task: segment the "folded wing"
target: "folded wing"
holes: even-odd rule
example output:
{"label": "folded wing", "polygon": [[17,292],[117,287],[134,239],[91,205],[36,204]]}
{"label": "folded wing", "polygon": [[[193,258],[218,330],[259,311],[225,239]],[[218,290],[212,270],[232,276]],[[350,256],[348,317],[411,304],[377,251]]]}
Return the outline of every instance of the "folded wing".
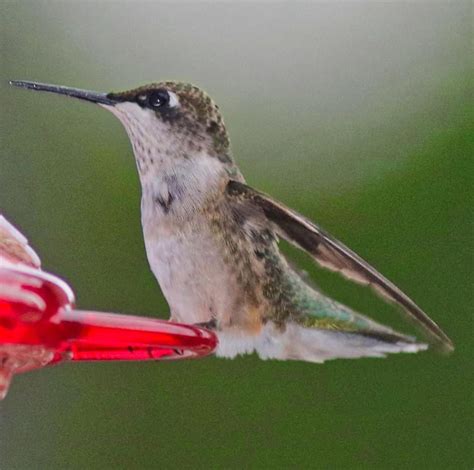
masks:
{"label": "folded wing", "polygon": [[418,325],[445,351],[452,351],[455,347],[450,339],[435,322],[402,291],[354,252],[313,223],[289,208],[241,182],[235,181],[230,181],[227,187],[228,196],[238,199],[240,204],[252,205],[248,210],[257,210],[262,213],[271,224],[278,235],[310,254],[321,266],[340,273],[347,278],[358,283],[370,286],[386,299],[402,307],[409,317]]}

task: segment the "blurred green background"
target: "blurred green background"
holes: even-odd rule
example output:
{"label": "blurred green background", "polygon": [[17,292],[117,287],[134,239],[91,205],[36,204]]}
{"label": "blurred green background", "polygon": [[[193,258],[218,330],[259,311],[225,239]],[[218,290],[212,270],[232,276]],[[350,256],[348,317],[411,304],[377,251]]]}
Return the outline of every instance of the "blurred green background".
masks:
{"label": "blurred green background", "polygon": [[[457,350],[448,358],[432,352],[353,361],[338,360],[322,365],[288,362],[265,362],[254,357],[161,363],[66,365],[16,377],[7,399],[0,404],[0,469],[206,468],[303,468],[472,469],[472,302],[473,267],[472,220],[473,135],[470,88],[472,2],[416,3],[210,3],[1,1],[1,115],[0,210],[26,234],[41,255],[45,269],[65,277],[75,289],[79,307],[167,318],[167,306],[147,265],[139,220],[139,184],[127,135],[113,116],[94,106],[59,97],[9,88],[7,79],[28,79],[106,91],[126,89],[155,80],[173,78],[195,82],[210,92],[222,109],[233,139],[234,153],[249,183],[269,193],[313,219],[357,251],[413,297],[454,340]],[[316,267],[304,254],[285,248],[326,292],[385,323],[410,331],[393,309],[368,292]]]}

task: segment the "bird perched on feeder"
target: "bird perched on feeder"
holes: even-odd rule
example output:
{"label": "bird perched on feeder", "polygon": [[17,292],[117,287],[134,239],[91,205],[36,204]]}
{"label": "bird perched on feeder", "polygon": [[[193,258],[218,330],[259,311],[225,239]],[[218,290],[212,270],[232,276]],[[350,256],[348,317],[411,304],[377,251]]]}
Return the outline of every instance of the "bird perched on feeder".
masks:
{"label": "bird perched on feeder", "polygon": [[96,103],[114,114],[123,124],[132,144],[142,188],[141,217],[148,261],[169,305],[172,320],[203,325],[215,329],[219,339],[216,355],[231,358],[240,354],[256,352],[263,359],[287,359],[322,362],[328,359],[383,356],[387,353],[414,352],[425,349],[426,345],[380,324],[327,297],[311,286],[290,266],[278,247],[279,238],[283,238],[305,251],[321,266],[339,272],[350,280],[372,287],[386,299],[397,304],[422,327],[431,339],[445,350],[453,350],[453,344],[443,331],[404,293],[351,250],[306,218],[267,195],[247,185],[232,156],[229,137],[219,108],[205,92],[193,85],[169,81],[159,82],[120,93],[100,93],[59,86],[23,81],[12,81],[12,85],[35,90],[57,93]]}

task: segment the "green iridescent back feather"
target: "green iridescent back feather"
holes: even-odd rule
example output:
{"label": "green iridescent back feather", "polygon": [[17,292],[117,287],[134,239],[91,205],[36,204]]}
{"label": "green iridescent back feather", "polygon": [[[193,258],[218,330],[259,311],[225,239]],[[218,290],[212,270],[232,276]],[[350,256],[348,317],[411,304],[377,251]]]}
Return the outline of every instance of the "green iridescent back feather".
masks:
{"label": "green iridescent back feather", "polygon": [[385,341],[394,342],[400,341],[411,342],[413,338],[398,333],[387,327],[383,326],[324,295],[311,286],[296,272],[290,266],[274,244],[266,246],[263,252],[265,268],[267,274],[263,288],[264,295],[270,301],[273,320],[282,325],[289,320],[308,328],[355,333],[378,338]]}

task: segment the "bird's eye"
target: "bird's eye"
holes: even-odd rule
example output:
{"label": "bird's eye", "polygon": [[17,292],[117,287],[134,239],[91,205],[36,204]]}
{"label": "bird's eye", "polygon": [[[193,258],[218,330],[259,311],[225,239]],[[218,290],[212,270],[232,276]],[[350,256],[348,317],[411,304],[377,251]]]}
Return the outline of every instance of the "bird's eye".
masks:
{"label": "bird's eye", "polygon": [[150,93],[148,97],[148,105],[152,108],[159,108],[164,107],[168,105],[170,101],[170,97],[168,92],[165,90],[155,90]]}

